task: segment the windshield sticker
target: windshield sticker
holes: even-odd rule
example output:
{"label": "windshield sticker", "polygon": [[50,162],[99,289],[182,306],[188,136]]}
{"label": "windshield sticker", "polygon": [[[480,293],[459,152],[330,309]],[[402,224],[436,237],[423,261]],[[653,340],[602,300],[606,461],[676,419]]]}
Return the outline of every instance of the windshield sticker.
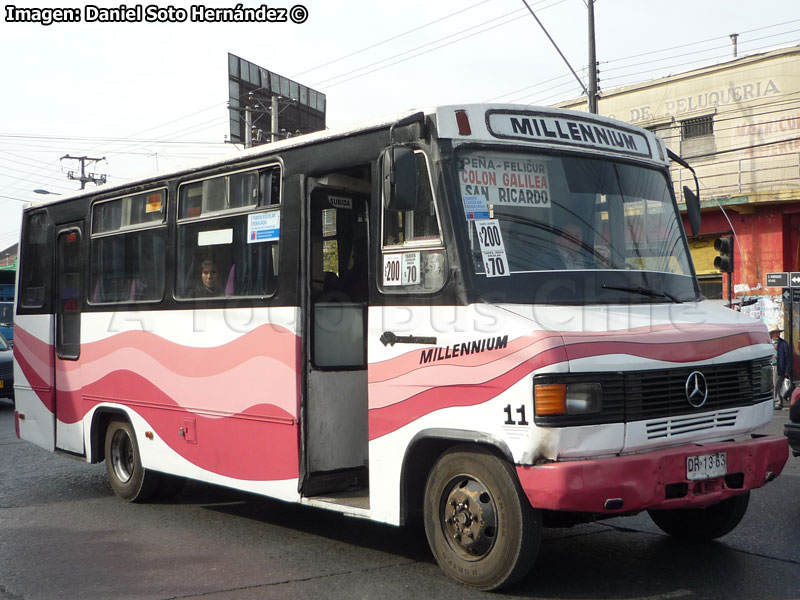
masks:
{"label": "windshield sticker", "polygon": [[462,196],[466,205],[466,196],[482,196],[490,204],[546,208],[550,208],[550,190],[546,163],[522,157],[517,157],[506,159],[475,156],[465,156],[459,166]]}
{"label": "windshield sticker", "polygon": [[557,117],[540,113],[517,113],[491,112],[488,116],[488,129],[493,136],[503,139],[516,139],[587,147],[607,151],[650,157],[651,151],[647,138],[643,134],[633,130],[601,122],[586,119]]}
{"label": "windshield sticker", "polygon": [[484,266],[484,271],[487,277],[509,276],[510,274],[508,267],[507,258],[499,223],[497,219],[489,219],[485,220],[475,220],[476,229]]}
{"label": "windshield sticker", "polygon": [[383,286],[419,285],[421,276],[420,267],[420,252],[408,252],[400,254],[392,254],[384,255],[383,274]]}
{"label": "windshield sticker", "polygon": [[484,219],[490,218],[488,205],[485,197],[480,195],[463,195],[462,197],[464,205],[465,213],[467,220]]}
{"label": "windshield sticker", "polygon": [[248,230],[247,239],[248,243],[256,243],[276,241],[279,239],[280,231],[280,213],[277,211],[269,211],[271,212],[256,213],[248,215]]}

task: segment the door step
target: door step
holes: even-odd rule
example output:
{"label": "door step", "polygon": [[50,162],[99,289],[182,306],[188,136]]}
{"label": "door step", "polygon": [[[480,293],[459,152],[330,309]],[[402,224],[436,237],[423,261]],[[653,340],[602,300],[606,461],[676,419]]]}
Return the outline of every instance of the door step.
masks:
{"label": "door step", "polygon": [[335,510],[351,516],[370,517],[370,502],[368,489],[359,489],[340,492],[330,493],[323,495],[302,498],[301,502],[304,504],[330,510]]}

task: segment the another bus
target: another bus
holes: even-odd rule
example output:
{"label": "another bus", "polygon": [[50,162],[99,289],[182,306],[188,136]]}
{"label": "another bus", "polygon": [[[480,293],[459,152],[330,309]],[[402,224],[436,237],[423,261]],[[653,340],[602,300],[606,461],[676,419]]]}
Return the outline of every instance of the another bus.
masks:
{"label": "another bus", "polygon": [[[432,551],[445,573],[467,586],[487,590],[514,583],[530,572],[544,528],[648,511],[662,531],[681,538],[710,540],[729,533],[745,514],[750,492],[779,476],[789,454],[785,437],[752,435],[772,419],[771,343],[764,324],[702,300],[669,173],[670,153],[662,140],[646,130],[588,113],[513,105],[462,105],[401,115],[345,131],[316,133],[250,149],[228,160],[30,206],[24,211],[16,313],[16,434],[46,449],[105,464],[114,493],[133,502],[174,495],[186,477],[399,526],[421,516]],[[698,195],[686,190],[691,226],[700,226]]]}
{"label": "another bus", "polygon": [[11,344],[13,344],[13,324],[15,283],[16,270],[13,268],[0,268],[0,334]]}

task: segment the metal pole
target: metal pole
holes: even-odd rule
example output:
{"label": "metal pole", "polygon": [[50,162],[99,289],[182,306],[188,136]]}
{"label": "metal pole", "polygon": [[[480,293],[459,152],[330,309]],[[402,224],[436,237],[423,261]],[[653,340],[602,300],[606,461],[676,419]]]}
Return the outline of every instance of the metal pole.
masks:
{"label": "metal pole", "polygon": [[[731,308],[732,306],[732,273],[727,273],[727,280],[728,286],[727,284],[728,292],[728,307]],[[731,258],[733,261],[733,256]]]}
{"label": "metal pole", "polygon": [[278,96],[274,95],[271,98],[271,141],[273,142],[277,141],[278,137],[278,115],[279,111],[278,104]]}
{"label": "metal pole", "polygon": [[246,104],[245,111],[245,148],[252,148],[252,114],[250,106]]}
{"label": "metal pole", "polygon": [[598,114],[598,91],[597,68],[595,40],[594,13],[594,0],[588,0],[587,4],[588,10],[589,57],[589,75],[588,106],[589,112],[593,114]]}

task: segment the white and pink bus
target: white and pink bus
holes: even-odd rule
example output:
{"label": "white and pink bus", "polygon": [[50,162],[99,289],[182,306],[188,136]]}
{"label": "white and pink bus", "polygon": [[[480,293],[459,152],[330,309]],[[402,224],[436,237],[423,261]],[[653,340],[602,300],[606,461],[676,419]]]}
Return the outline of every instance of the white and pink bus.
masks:
{"label": "white and pink bus", "polygon": [[[232,159],[30,206],[24,211],[15,324],[15,422],[20,439],[93,463],[105,461],[112,489],[124,500],[139,501],[175,495],[186,477],[395,525],[421,516],[432,551],[447,575],[475,589],[495,589],[523,578],[535,561],[543,528],[648,511],[661,530],[678,537],[707,540],[729,533],[745,514],[750,492],[779,475],[789,454],[785,438],[752,435],[772,419],[771,344],[764,325],[701,298],[669,172],[670,158],[684,164],[652,133],[614,120],[572,111],[505,105],[443,106],[339,132],[324,131],[244,151]],[[699,227],[698,196],[685,189],[690,222]]]}

